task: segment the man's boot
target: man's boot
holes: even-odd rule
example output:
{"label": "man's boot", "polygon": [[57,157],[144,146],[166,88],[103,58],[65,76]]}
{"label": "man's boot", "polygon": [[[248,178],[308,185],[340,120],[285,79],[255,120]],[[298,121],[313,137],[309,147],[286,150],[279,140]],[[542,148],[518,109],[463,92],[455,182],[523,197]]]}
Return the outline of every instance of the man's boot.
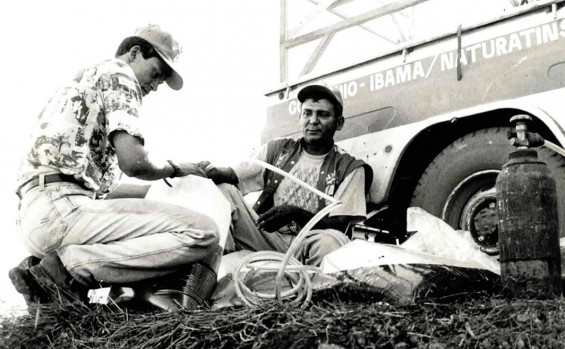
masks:
{"label": "man's boot", "polygon": [[40,259],[34,256],[28,256],[21,261],[17,266],[9,271],[9,276],[16,290],[21,294],[22,294],[28,306],[33,303],[36,303],[40,300],[41,296],[38,291],[37,287],[33,287],[33,278],[29,272],[30,268],[40,263]]}
{"label": "man's boot", "polygon": [[26,269],[19,266],[10,270],[9,275],[17,291],[23,294],[25,298],[35,302],[41,301],[43,303],[52,301],[63,298],[69,301],[84,301],[86,296],[87,288],[74,279],[66,269],[57,254],[48,254],[40,262]]}

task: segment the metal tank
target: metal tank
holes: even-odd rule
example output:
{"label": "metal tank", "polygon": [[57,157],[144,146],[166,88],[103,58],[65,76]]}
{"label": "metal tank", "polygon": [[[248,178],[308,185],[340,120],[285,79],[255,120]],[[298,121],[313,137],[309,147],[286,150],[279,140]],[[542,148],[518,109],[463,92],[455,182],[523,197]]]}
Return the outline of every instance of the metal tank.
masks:
{"label": "metal tank", "polygon": [[514,297],[529,297],[550,298],[561,295],[562,291],[559,240],[559,227],[556,182],[553,175],[547,165],[539,159],[536,150],[527,148],[529,145],[525,120],[530,116],[520,115],[510,119],[517,122],[517,138],[513,138],[513,143],[521,148],[509,154],[509,160],[503,167],[496,181],[500,258],[502,283]]}

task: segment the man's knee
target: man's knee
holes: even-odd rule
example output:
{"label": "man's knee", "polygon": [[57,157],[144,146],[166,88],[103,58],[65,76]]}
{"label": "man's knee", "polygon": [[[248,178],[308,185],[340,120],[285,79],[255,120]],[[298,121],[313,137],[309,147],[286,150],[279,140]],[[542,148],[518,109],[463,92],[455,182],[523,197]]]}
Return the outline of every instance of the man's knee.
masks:
{"label": "man's knee", "polygon": [[220,240],[220,236],[219,231],[217,225],[214,225],[214,226],[204,230],[202,230],[203,234],[202,243],[203,246],[216,246],[218,245]]}
{"label": "man's knee", "polygon": [[229,203],[232,211],[236,209],[235,208],[239,206],[240,202],[243,201],[243,196],[239,190],[238,188],[233,185],[225,183],[222,183],[217,186],[221,193],[222,193]]}
{"label": "man's knee", "polygon": [[221,183],[223,184],[218,184],[217,186],[224,195],[233,195],[240,192],[239,191],[234,185],[226,183]]}
{"label": "man's knee", "polygon": [[205,215],[192,215],[189,222],[184,225],[178,226],[170,231],[174,233],[188,245],[191,246],[197,246],[204,247],[219,244],[220,236],[218,224],[211,218]]}
{"label": "man's knee", "polygon": [[342,232],[331,229],[326,230],[315,230],[311,231],[304,241],[305,245],[305,250],[304,261],[309,265],[320,265],[324,256],[343,246],[349,242],[349,240]]}
{"label": "man's knee", "polygon": [[346,244],[350,240],[343,233],[337,230],[331,229],[325,229],[323,230],[311,230],[306,238],[309,242],[309,243],[313,245],[333,247],[340,247]]}

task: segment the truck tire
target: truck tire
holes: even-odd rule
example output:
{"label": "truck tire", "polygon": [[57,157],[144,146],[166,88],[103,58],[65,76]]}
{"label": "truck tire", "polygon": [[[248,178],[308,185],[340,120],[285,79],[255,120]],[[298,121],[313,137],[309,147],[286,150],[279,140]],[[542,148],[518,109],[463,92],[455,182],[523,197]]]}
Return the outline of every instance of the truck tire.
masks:
{"label": "truck tire", "polygon": [[[478,244],[484,247],[494,247],[498,241],[495,182],[502,165],[508,161],[508,154],[517,149],[509,144],[506,135],[509,129],[503,127],[484,129],[470,133],[460,138],[448,146],[430,163],[422,175],[413,193],[411,206],[419,207],[442,219],[456,229],[468,230]],[[541,160],[545,162],[552,171],[556,180],[559,200],[558,207],[560,218],[560,237],[564,236],[565,221],[562,207],[565,207],[565,158],[544,147],[536,149]]]}

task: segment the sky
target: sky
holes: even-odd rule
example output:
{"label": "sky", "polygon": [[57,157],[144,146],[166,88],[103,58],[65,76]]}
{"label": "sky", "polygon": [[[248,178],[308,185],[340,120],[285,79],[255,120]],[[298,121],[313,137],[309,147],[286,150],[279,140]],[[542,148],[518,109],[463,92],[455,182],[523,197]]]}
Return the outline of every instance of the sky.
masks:
{"label": "sky", "polygon": [[27,254],[19,239],[16,223],[18,199],[14,193],[17,169],[32,126],[43,107],[57,87],[74,76],[79,69],[113,57],[116,49],[123,38],[132,35],[137,28],[149,24],[157,24],[174,35],[184,49],[178,65],[184,79],[184,88],[175,92],[163,84],[144,99],[141,113],[145,131],[146,145],[150,151],[166,157],[191,161],[210,160],[216,163],[223,163],[246,157],[259,143],[266,111],[264,94],[278,83],[278,1],[240,0],[236,1],[222,0],[191,1],[181,0],[145,1],[73,0],[26,0],[4,2],[0,6],[0,24],[4,47],[0,60],[3,82],[0,88],[4,126],[0,143],[3,169],[0,173],[0,194],[2,198],[0,214],[0,312],[7,312],[12,305],[24,305],[23,299],[14,290],[7,276],[8,270],[19,263]]}

